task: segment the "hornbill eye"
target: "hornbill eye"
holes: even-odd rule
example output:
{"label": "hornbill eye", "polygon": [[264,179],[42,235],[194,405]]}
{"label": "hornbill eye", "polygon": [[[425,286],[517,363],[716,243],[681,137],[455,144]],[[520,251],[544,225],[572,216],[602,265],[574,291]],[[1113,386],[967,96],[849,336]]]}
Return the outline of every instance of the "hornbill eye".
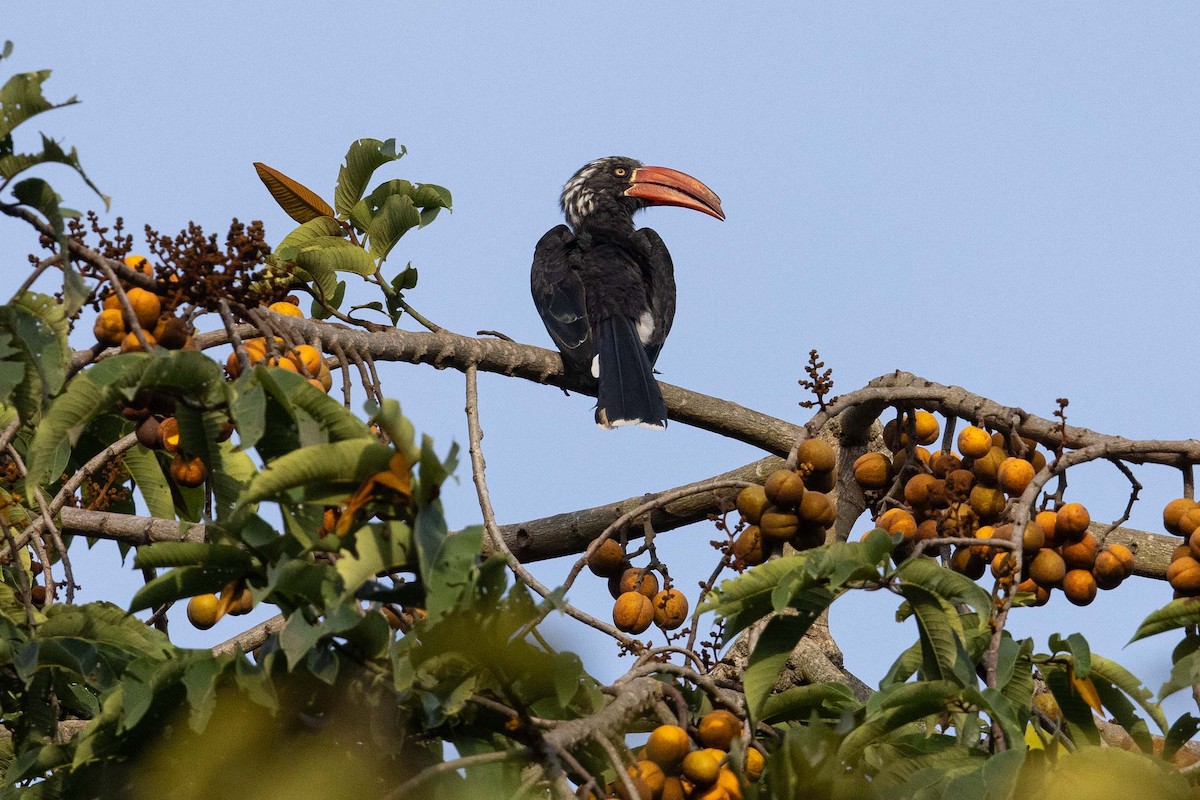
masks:
{"label": "hornbill eye", "polygon": [[627,169],[623,167],[616,167],[614,170],[614,175],[621,177],[625,177],[627,174]]}

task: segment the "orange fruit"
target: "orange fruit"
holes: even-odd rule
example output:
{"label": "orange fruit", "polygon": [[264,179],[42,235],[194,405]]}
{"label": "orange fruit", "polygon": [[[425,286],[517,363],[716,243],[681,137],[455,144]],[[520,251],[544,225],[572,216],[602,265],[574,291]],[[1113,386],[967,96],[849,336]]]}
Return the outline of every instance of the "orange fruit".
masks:
{"label": "orange fruit", "polygon": [[93,332],[98,343],[110,346],[116,346],[121,344],[127,333],[123,315],[119,309],[107,309],[100,312],[94,325]]}
{"label": "orange fruit", "polygon": [[763,754],[758,750],[752,747],[746,751],[744,762],[746,775],[752,781],[756,781],[761,777],[765,764],[765,760]]}
{"label": "orange fruit", "polygon": [[750,486],[742,489],[737,496],[736,506],[743,519],[750,524],[755,525],[759,524],[762,513],[770,504],[766,496],[765,489],[761,486]]}
{"label": "orange fruit", "polygon": [[673,630],[679,627],[687,620],[689,607],[688,602],[683,592],[672,587],[656,594],[652,601],[654,609],[654,624],[662,630]]}
{"label": "orange fruit", "polygon": [[630,567],[622,573],[619,586],[622,593],[629,592],[637,592],[649,598],[654,597],[659,591],[659,585],[658,580],[653,571],[636,567]]}
{"label": "orange fruit", "polygon": [[965,575],[973,580],[977,580],[983,576],[987,568],[987,560],[972,553],[972,548],[960,548],[955,550],[950,560],[950,567],[955,571]]}
{"label": "orange fruit", "polygon": [[322,362],[314,378],[325,392],[329,392],[332,388],[333,382],[330,368],[323,362]]}
{"label": "orange fruit", "polygon": [[269,305],[268,309],[273,312],[290,317],[303,318],[304,315],[297,305],[286,301],[279,301]]}
{"label": "orange fruit", "polygon": [[726,796],[730,800],[742,800],[743,796],[741,789],[741,784],[737,775],[728,765],[724,765],[720,769],[717,780],[714,786],[725,790]]}
{"label": "orange fruit", "polygon": [[1097,590],[1097,585],[1094,577],[1090,571],[1082,569],[1072,569],[1067,571],[1062,581],[1062,590],[1070,602],[1076,605],[1081,606],[1090,604],[1095,597]]}
{"label": "orange fruit", "polygon": [[135,286],[126,292],[127,297],[136,315],[137,320],[140,326],[148,331],[153,331],[157,323],[162,311],[161,301],[157,295],[150,291]]}
{"label": "orange fruit", "polygon": [[997,471],[997,481],[1001,489],[1010,496],[1018,496],[1022,494],[1034,477],[1034,469],[1032,463],[1022,458],[1010,457],[1003,460],[1000,464]]}
{"label": "orange fruit", "polygon": [[891,534],[899,533],[909,540],[915,538],[917,527],[917,523],[911,512],[897,507],[884,512],[876,521],[876,525]]}
{"label": "orange fruit", "polygon": [[993,519],[999,516],[1006,506],[1006,500],[1003,493],[999,488],[978,484],[971,488],[969,494],[969,503],[971,507],[981,519]]}
{"label": "orange fruit", "polygon": [[1000,447],[994,446],[983,456],[975,459],[972,465],[971,470],[977,480],[992,485],[996,483],[1000,464],[1008,457],[1007,452]]}
{"label": "orange fruit", "polygon": [[684,758],[681,765],[682,776],[697,787],[708,787],[716,782],[720,769],[720,761],[704,750],[698,750],[689,753]]}
{"label": "orange fruit", "polygon": [[1048,510],[1037,513],[1034,521],[1042,531],[1044,537],[1045,545],[1043,546],[1052,547],[1059,545],[1057,537],[1057,512]]}
{"label": "orange fruit", "polygon": [[170,453],[178,453],[181,439],[177,418],[173,417],[166,417],[160,421],[158,429],[158,437],[159,445],[165,450]]}
{"label": "orange fruit", "polygon": [[219,601],[216,595],[212,593],[193,596],[189,601],[187,607],[187,617],[193,626],[201,630],[206,630],[214,626],[220,617],[219,608]]}
{"label": "orange fruit", "polygon": [[620,630],[632,634],[639,634],[647,630],[653,620],[654,612],[653,605],[650,599],[643,594],[633,591],[626,591],[620,595],[614,603],[613,612],[614,625]]}
{"label": "orange fruit", "polygon": [[145,256],[133,254],[124,257],[124,264],[128,267],[146,275],[153,276],[154,272],[153,267]]}
{"label": "orange fruit", "polygon": [[938,451],[933,454],[930,461],[930,468],[935,478],[944,479],[949,473],[962,467],[961,459],[957,455],[948,452]]}
{"label": "orange fruit", "polygon": [[189,458],[178,452],[170,464],[170,474],[173,480],[181,486],[192,488],[202,486],[210,473],[200,457]]}
{"label": "orange fruit", "polygon": [[1088,533],[1079,540],[1059,547],[1059,551],[1063,558],[1068,570],[1074,569],[1091,570],[1094,565],[1097,553],[1097,542],[1092,534]]}
{"label": "orange fruit", "polygon": [[728,751],[734,738],[740,735],[742,731],[742,722],[735,714],[723,709],[717,709],[703,716],[697,727],[698,737],[706,747],[722,751]]}
{"label": "orange fruit", "polygon": [[1099,588],[1106,590],[1116,588],[1126,577],[1123,564],[1120,559],[1106,548],[1096,555],[1094,565],[1092,569],[1093,575]]}
{"label": "orange fruit", "polygon": [[587,566],[593,574],[602,577],[611,577],[616,574],[623,572],[625,568],[625,553],[620,544],[612,538],[607,538],[587,559]]}
{"label": "orange fruit", "polygon": [[[143,350],[142,346],[136,335],[131,331],[123,337],[120,343],[120,349],[122,353],[139,352]],[[150,350],[157,344],[152,333],[143,330],[143,334]]]}
{"label": "orange fruit", "polygon": [[666,776],[658,764],[650,760],[639,760],[634,767],[629,768],[628,774],[641,780],[650,793],[643,797],[650,798],[660,797],[664,786]]}
{"label": "orange fruit", "polygon": [[853,472],[855,480],[863,487],[867,489],[881,489],[887,487],[891,480],[891,464],[887,457],[877,452],[867,452],[854,461]]}
{"label": "orange fruit", "polygon": [[754,524],[744,529],[734,542],[732,547],[732,551],[735,558],[735,563],[741,566],[752,566],[763,563],[765,559],[763,547],[763,542],[760,529]]}
{"label": "orange fruit", "polygon": [[1171,501],[1164,506],[1163,515],[1164,527],[1168,532],[1180,535],[1179,524],[1181,517],[1187,512],[1199,507],[1196,501],[1188,498],[1180,498]]}
{"label": "orange fruit", "polygon": [[940,426],[938,420],[932,413],[922,410],[917,410],[914,414],[914,425],[917,443],[921,445],[930,445],[937,441],[940,434]]}
{"label": "orange fruit", "polygon": [[1129,577],[1133,574],[1135,563],[1135,557],[1128,547],[1117,543],[1113,543],[1108,545],[1103,549],[1118,559],[1122,565],[1125,577]]}
{"label": "orange fruit", "polygon": [[645,756],[667,770],[675,770],[690,750],[690,740],[685,729],[676,725],[660,725],[652,731],[645,747]]}
{"label": "orange fruit", "polygon": [[918,473],[910,478],[904,486],[904,500],[909,506],[920,507],[930,504],[932,488],[937,481],[931,473]]}
{"label": "orange fruit", "polygon": [[1191,596],[1200,593],[1200,562],[1189,555],[1173,560],[1166,571],[1166,578],[1174,590],[1182,595]]}
{"label": "orange fruit", "polygon": [[836,465],[836,456],[833,448],[827,441],[817,438],[810,438],[801,443],[798,449],[797,465],[801,467],[807,464],[813,472],[824,473],[832,472]]}
{"label": "orange fruit", "polygon": [[957,437],[958,450],[965,458],[980,458],[986,455],[992,446],[991,437],[984,429],[972,425],[964,428]]}
{"label": "orange fruit", "polygon": [[664,781],[663,789],[659,800],[687,800],[687,796],[682,783],[678,777],[671,776],[667,776]]}
{"label": "orange fruit", "polygon": [[1083,537],[1091,521],[1088,510],[1081,503],[1069,503],[1060,507],[1057,511],[1056,528],[1056,535],[1061,545],[1062,541],[1076,541]]}
{"label": "orange fruit", "polygon": [[324,360],[321,354],[316,348],[306,344],[298,345],[290,354],[290,357],[299,364],[302,364],[307,371],[310,377],[316,377],[319,373],[321,366],[324,365]]}

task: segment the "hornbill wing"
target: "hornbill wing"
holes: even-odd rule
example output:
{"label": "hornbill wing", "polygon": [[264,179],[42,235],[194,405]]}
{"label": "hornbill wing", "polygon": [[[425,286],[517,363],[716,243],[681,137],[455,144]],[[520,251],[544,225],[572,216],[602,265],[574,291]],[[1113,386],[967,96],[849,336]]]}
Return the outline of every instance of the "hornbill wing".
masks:
{"label": "hornbill wing", "polygon": [[655,363],[664,342],[671,328],[675,314],[676,290],[671,256],[660,236],[652,229],[644,228],[638,230],[635,235],[641,236],[647,245],[648,256],[643,266],[643,271],[648,287],[647,292],[655,327],[651,340],[645,345],[651,366]]}
{"label": "hornbill wing", "polygon": [[531,273],[531,287],[534,303],[551,337],[561,352],[565,367],[569,370],[590,374],[594,348],[591,327],[586,314],[586,293],[584,284],[573,262],[580,257],[574,246],[574,233],[565,225],[558,225],[543,236],[536,245]]}

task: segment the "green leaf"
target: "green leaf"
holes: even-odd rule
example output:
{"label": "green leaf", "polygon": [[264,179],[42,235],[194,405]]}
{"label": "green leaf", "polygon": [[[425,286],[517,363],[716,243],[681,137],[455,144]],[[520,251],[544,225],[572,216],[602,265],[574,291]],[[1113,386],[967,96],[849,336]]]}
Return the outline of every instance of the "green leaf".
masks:
{"label": "green leaf", "polygon": [[962,687],[952,682],[935,680],[909,684],[901,684],[883,690],[872,698],[868,708],[868,714],[862,724],[847,735],[839,747],[839,757],[848,764],[854,764],[867,746],[886,734],[912,722],[946,711],[961,693]]}
{"label": "green leaf", "polygon": [[282,209],[297,222],[304,223],[319,217],[334,217],[335,211],[314,192],[302,184],[261,162],[254,162],[254,167],[258,175]]}
{"label": "green leaf", "polygon": [[1049,637],[1049,646],[1054,653],[1066,652],[1071,655],[1073,668],[1075,677],[1082,680],[1087,678],[1091,670],[1091,650],[1086,640],[1080,633],[1072,633],[1065,639],[1056,633]]}
{"label": "green leaf", "polygon": [[243,568],[231,566],[189,566],[171,570],[147,582],[133,597],[129,609],[131,613],[150,608],[154,608],[166,603],[200,594],[216,592],[231,581],[242,578],[246,572]]}
{"label": "green leaf", "polygon": [[[1138,704],[1164,733],[1167,729],[1167,721],[1161,706],[1153,701],[1153,693],[1135,676],[1125,668],[1116,662],[1104,657],[1093,654],[1090,657],[1090,674],[1100,678],[1116,687]],[[1075,673],[1078,677],[1078,668]]]}
{"label": "green leaf", "polygon": [[1200,719],[1186,712],[1172,724],[1165,737],[1160,757],[1169,763],[1180,747],[1192,739],[1200,730]]}
{"label": "green leaf", "polygon": [[1079,694],[1071,681],[1067,667],[1055,664],[1043,664],[1041,670],[1044,677],[1067,722],[1071,726],[1073,733],[1072,737],[1078,745],[1081,738],[1094,745],[1100,745],[1100,737],[1093,718],[1093,710]]}
{"label": "green leaf", "polygon": [[[905,583],[899,587],[899,593],[907,599],[917,620],[922,652],[922,672],[925,679],[946,680],[957,679],[964,674],[961,655],[965,655],[964,632],[959,611],[944,598],[918,585]],[[963,681],[964,685],[973,685],[973,681]]]}
{"label": "green leaf", "polygon": [[0,89],[0,138],[8,136],[18,125],[43,112],[77,103],[77,99],[73,97],[60,104],[53,104],[45,98],[42,92],[42,85],[51,73],[49,69],[13,75]]}
{"label": "green leaf", "polygon": [[[68,153],[58,143],[42,134],[42,151],[38,153],[7,154],[0,157],[0,177],[9,180],[34,166],[46,163],[56,163],[70,166],[104,201],[107,210],[109,203],[109,198],[101,193],[86,175],[79,160],[77,151],[73,146]],[[65,216],[79,216],[73,213]]]}
{"label": "green leaf", "polygon": [[201,542],[158,542],[138,548],[134,561],[134,566],[139,569],[168,567],[201,566],[227,567],[244,571],[249,568],[252,560],[251,555],[246,551],[234,546]]}
{"label": "green leaf", "polygon": [[340,223],[330,215],[317,217],[304,222],[288,234],[275,249],[276,254],[293,261],[296,252],[315,241],[327,237],[345,237],[345,232]]}
{"label": "green leaf", "polygon": [[826,682],[790,688],[782,692],[769,695],[761,706],[758,721],[765,722],[807,719],[814,712],[824,717],[840,717],[842,713],[858,706],[859,701],[845,684]]}
{"label": "green leaf", "polygon": [[814,551],[806,551],[799,554],[774,559],[753,568],[735,579],[725,581],[700,605],[700,613],[713,612],[725,620],[724,632],[727,640],[773,610],[772,594],[778,584],[789,576],[802,570]]}
{"label": "green leaf", "polygon": [[279,636],[279,644],[288,661],[289,669],[294,668],[297,663],[308,654],[321,638],[323,631],[321,626],[307,621],[301,613],[294,613],[287,620]]}
{"label": "green leaf", "polygon": [[20,349],[12,347],[13,337],[12,333],[0,331],[0,404],[8,404],[12,396],[13,390],[24,382],[26,368],[22,358],[23,353]]}
{"label": "green leaf", "polygon": [[376,268],[372,255],[353,243],[331,237],[319,240],[298,251],[295,259],[298,266],[311,277],[324,297],[332,297],[336,291],[336,272],[349,272],[364,276],[372,275]]}
{"label": "green leaf", "polygon": [[1138,628],[1130,642],[1136,641],[1157,634],[1187,626],[1200,624],[1200,597],[1189,597],[1175,600],[1148,615]]}
{"label": "green leaf", "polygon": [[174,503],[168,481],[154,453],[138,444],[126,451],[123,462],[133,479],[151,516],[163,519],[175,519]]}
{"label": "green leaf", "polygon": [[385,142],[371,138],[363,138],[352,143],[345,157],[345,164],[340,168],[335,193],[335,207],[338,214],[347,215],[359,200],[376,169],[384,164],[401,158],[407,151],[402,146],[398,154],[395,149],[395,139],[390,139]]}
{"label": "green leaf", "polygon": [[580,681],[584,674],[582,662],[577,654],[569,652],[559,652],[554,654],[553,673],[555,693],[560,708],[567,708],[579,689]]}
{"label": "green leaf", "polygon": [[991,607],[991,598],[988,592],[966,576],[941,566],[931,559],[907,559],[897,568],[896,572],[906,584],[918,586],[952,604],[964,603],[984,615]]}
{"label": "green leaf", "polygon": [[352,486],[360,484],[375,473],[387,470],[393,449],[371,439],[353,439],[332,443],[305,447],[279,457],[267,465],[265,469],[253,478],[237,504],[240,508],[265,499],[275,497],[292,488],[311,485],[348,484]]}
{"label": "green leaf", "polygon": [[406,232],[420,224],[420,216],[411,199],[405,195],[391,195],[384,203],[377,214],[372,218],[367,234],[370,245],[370,255],[381,262],[385,260],[395,245]]}

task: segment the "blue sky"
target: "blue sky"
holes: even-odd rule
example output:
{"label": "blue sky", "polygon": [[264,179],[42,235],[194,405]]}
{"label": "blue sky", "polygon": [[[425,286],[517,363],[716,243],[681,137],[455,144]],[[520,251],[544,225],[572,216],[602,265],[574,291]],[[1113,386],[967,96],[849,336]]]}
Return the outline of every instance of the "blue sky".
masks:
{"label": "blue sky", "polygon": [[[809,349],[818,348],[843,392],[896,368],[1048,416],[1065,395],[1072,423],[1137,438],[1194,436],[1191,291],[1200,232],[1200,6],[1179,3],[843,4],[564,4],[213,3],[189,4],[24,3],[0,32],[17,47],[2,73],[50,68],[49,97],[84,101],[29,124],[78,147],[86,168],[130,226],[175,232],[191,218],[222,234],[230,217],[264,220],[273,243],[291,230],[250,167],[262,160],[329,196],[348,143],[363,136],[396,137],[410,154],[381,175],[442,184],[454,191],[455,212],[401,241],[388,265],[414,262],[422,277],[410,301],[427,316],[460,333],[493,328],[520,340],[550,346],[527,292],[533,243],[558,220],[561,183],[592,157],[619,153],[690,172],[722,195],[726,222],[676,209],[651,209],[639,221],[661,232],[676,261],[680,311],[658,365],[665,380],[799,422],[807,419],[797,381]],[[496,376],[480,377],[491,491],[501,521],[517,521],[679,485],[755,460],[753,448],[675,424],[665,432],[594,430],[588,399]],[[1166,675],[1169,640],[1121,648],[1145,613],[1170,599],[1169,586],[1138,579],[1080,611],[1059,596],[1047,610],[1019,612],[1012,624],[1017,636],[1081,630],[1098,651],[1123,661],[1156,689]],[[851,669],[874,683],[916,630],[892,621],[897,599],[874,594],[835,605],[832,621]],[[438,443],[466,442],[461,375],[398,364],[384,370],[386,389]],[[1126,505],[1127,483],[1112,467],[1094,467],[1073,478],[1068,498],[1087,503],[1096,519],[1116,519]],[[710,529],[695,528],[661,537],[674,573],[692,582],[711,567]],[[1130,524],[1158,531],[1161,506],[1181,491],[1176,472],[1143,467],[1144,492]],[[0,219],[0,254],[19,275],[33,241],[23,227]],[[122,568],[101,547],[88,559],[87,594],[100,596]],[[621,668],[605,644],[585,644],[563,624],[557,628],[605,678]],[[478,521],[466,472],[446,499],[452,525]],[[572,598],[603,616],[609,604],[604,587],[584,577]],[[69,206],[95,203],[67,172],[46,170]],[[229,620],[192,643],[217,642],[236,631]],[[539,573],[552,584],[566,567],[551,564]]]}

